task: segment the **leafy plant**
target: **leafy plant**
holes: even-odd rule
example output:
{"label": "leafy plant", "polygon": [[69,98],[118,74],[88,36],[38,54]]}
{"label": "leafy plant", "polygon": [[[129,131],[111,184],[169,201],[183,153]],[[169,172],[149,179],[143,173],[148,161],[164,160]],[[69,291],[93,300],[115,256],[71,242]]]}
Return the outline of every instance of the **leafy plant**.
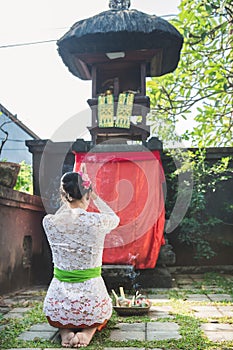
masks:
{"label": "leafy plant", "polygon": [[[215,254],[207,237],[215,226],[221,223],[223,217],[219,218],[207,211],[208,205],[213,198],[216,191],[233,172],[227,173],[229,158],[224,158],[215,164],[208,164],[204,148],[212,146],[232,146],[232,131],[233,121],[232,117],[233,105],[232,95],[233,89],[233,67],[232,63],[233,57],[232,45],[233,41],[233,8],[231,0],[200,0],[194,1],[182,0],[179,7],[180,13],[170,22],[184,35],[184,42],[178,67],[174,72],[161,77],[155,77],[147,81],[147,93],[150,98],[151,108],[150,117],[152,124],[151,128],[153,135],[157,136],[163,143],[166,154],[172,159],[181,157],[180,167],[176,168],[173,161],[165,170],[167,182],[167,191],[166,210],[169,218],[181,190],[183,198],[187,198],[190,192],[190,185],[178,190],[178,176],[192,171],[193,179],[193,188],[191,201],[185,217],[183,219],[175,218],[175,222],[180,223],[178,228],[180,241],[194,247],[197,259],[211,259]],[[180,136],[176,135],[176,123],[183,120],[189,120],[193,126],[192,130],[187,130]],[[190,144],[198,149],[197,153],[183,150],[179,156],[183,140],[189,140]],[[227,214],[233,208],[228,202],[220,204]]]}
{"label": "leafy plant", "polygon": [[20,171],[18,175],[17,181],[15,186],[14,189],[19,191],[24,192],[31,194],[33,194],[32,172],[32,166],[28,164],[27,165],[25,161],[22,161],[20,164]]}
{"label": "leafy plant", "polygon": [[233,6],[231,0],[198,0],[194,1],[182,0],[179,8],[181,13],[170,22],[184,35],[184,42],[178,67],[173,73],[157,78],[153,78],[147,82],[147,90],[153,109],[150,117],[155,124],[154,130],[155,134],[158,127],[158,121],[165,120],[168,127],[175,128],[176,121],[190,120],[190,124],[194,125],[193,129],[183,133],[182,137],[190,140],[195,147],[225,146],[232,146],[232,132],[233,120],[232,116],[233,104],[232,96],[233,88],[233,67],[232,63],[233,57],[232,45],[233,41]]}
{"label": "leafy plant", "polygon": [[[229,179],[232,174],[232,169],[229,168],[230,157],[226,157],[213,164],[208,164],[206,157],[206,151],[202,149],[195,151],[186,151],[187,158],[181,167],[167,174],[167,178],[172,194],[169,195],[166,204],[167,212],[170,213],[178,194],[177,191],[176,179],[179,173],[186,172],[188,168],[192,169],[193,175],[193,188],[191,201],[186,214],[182,221],[180,223],[178,229],[178,238],[181,242],[191,246],[194,248],[196,259],[210,259],[216,254],[211,245],[208,239],[208,236],[216,225],[222,223],[222,219],[218,218],[210,213],[208,210],[208,202],[213,200],[214,194],[217,188],[220,188],[223,182]],[[230,206],[229,202],[224,205]]]}

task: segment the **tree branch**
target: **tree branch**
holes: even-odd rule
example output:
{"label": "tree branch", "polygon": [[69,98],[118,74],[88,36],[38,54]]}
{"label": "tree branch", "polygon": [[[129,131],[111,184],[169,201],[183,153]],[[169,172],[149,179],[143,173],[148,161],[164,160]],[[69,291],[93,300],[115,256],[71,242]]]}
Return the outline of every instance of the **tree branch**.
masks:
{"label": "tree branch", "polygon": [[4,136],[3,140],[1,140],[0,151],[0,155],[3,149],[4,145],[8,139],[9,134],[5,129],[4,131],[3,126],[9,123],[11,123],[11,121],[7,121],[5,122],[0,125],[0,130],[5,134],[5,138]]}

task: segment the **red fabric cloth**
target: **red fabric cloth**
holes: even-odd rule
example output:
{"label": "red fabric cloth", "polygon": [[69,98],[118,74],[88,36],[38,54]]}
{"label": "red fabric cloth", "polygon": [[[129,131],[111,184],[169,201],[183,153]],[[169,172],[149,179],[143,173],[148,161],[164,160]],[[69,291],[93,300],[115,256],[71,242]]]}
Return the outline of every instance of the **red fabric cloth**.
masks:
{"label": "red fabric cloth", "polygon": [[[139,269],[154,268],[156,264],[161,245],[165,243],[163,234],[165,218],[164,201],[162,189],[162,183],[164,180],[163,169],[161,163],[159,151],[143,152],[85,153],[75,153],[75,164],[74,171],[79,171],[81,163],[85,163],[87,167],[87,171],[94,184],[96,191],[117,214],[120,218],[120,222],[119,226],[106,236],[103,257],[103,264],[129,264],[134,266]],[[88,210],[97,210],[92,207]]]}

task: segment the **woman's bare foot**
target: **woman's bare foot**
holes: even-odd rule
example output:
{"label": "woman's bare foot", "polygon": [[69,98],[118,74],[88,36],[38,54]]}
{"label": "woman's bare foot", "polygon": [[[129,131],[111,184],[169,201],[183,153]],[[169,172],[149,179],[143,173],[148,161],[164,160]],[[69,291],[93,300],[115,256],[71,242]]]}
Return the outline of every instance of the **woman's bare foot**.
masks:
{"label": "woman's bare foot", "polygon": [[71,339],[70,343],[70,347],[74,347],[76,348],[81,346],[80,344],[80,340],[79,335],[80,337],[81,332],[77,332],[73,338]]}
{"label": "woman's bare foot", "polygon": [[76,348],[79,347],[84,347],[88,346],[92,339],[95,333],[97,328],[95,327],[88,327],[90,328],[85,328],[81,331],[83,332],[77,332],[73,338],[71,339],[70,344],[72,346]]}
{"label": "woman's bare foot", "polygon": [[61,341],[61,345],[64,347],[70,347],[70,343],[73,338],[74,338],[75,334],[75,333],[68,329],[60,329]]}

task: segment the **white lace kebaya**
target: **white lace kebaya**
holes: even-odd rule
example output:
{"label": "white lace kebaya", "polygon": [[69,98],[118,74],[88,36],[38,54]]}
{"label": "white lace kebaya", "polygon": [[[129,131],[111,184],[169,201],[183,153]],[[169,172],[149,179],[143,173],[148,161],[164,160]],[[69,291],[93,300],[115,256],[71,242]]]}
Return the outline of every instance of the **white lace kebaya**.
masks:
{"label": "white lace kebaya", "polygon": [[[80,208],[76,208],[72,209],[65,204],[57,211],[55,215],[49,214],[44,217],[43,224],[51,249],[54,266],[61,270],[81,270],[99,267],[102,265],[102,257],[105,235],[118,226],[119,222],[119,218],[105,202],[98,197],[94,202],[100,213],[92,212],[88,212]],[[73,325],[78,327],[79,325],[91,326],[95,324],[101,324],[110,318],[112,313],[112,303],[103,280],[101,276],[77,283],[63,282],[54,277],[51,282],[44,301],[44,313],[52,322],[58,322],[63,325]]]}

